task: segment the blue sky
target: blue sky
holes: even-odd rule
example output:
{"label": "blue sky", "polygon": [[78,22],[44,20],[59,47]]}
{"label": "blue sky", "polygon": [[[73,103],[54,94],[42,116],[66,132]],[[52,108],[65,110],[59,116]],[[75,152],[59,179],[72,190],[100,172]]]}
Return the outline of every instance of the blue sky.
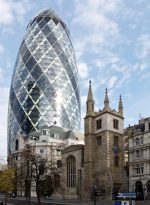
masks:
{"label": "blue sky", "polygon": [[129,123],[132,125],[138,122],[139,116],[146,117],[150,116],[150,108],[149,104],[150,100],[150,38],[150,1],[144,0],[128,1],[130,0],[31,0],[0,0],[0,156],[6,156],[7,132],[7,118],[8,100],[11,78],[18,50],[29,22],[39,11],[45,8],[51,8],[65,21],[70,31],[73,44],[75,50],[80,79],[82,114],[81,118],[83,119],[85,111],[85,104],[87,93],[89,79],[92,80],[93,91],[95,103],[95,110],[99,110],[103,105],[105,87],[109,89],[110,107],[117,109],[119,95],[122,94],[126,127]]}

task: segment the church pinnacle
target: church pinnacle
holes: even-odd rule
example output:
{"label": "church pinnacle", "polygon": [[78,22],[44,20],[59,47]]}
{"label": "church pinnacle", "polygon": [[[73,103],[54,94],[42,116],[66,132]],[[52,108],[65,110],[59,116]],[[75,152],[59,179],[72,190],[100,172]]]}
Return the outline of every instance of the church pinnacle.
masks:
{"label": "church pinnacle", "polygon": [[92,112],[94,112],[94,103],[92,90],[91,83],[91,79],[89,82],[89,89],[88,93],[87,102],[86,101],[87,105],[87,113]]}
{"label": "church pinnacle", "polygon": [[118,109],[118,111],[121,115],[122,117],[123,115],[123,107],[122,98],[120,94]]}
{"label": "church pinnacle", "polygon": [[108,92],[107,87],[105,93],[104,106],[103,111],[110,111],[109,103]]}

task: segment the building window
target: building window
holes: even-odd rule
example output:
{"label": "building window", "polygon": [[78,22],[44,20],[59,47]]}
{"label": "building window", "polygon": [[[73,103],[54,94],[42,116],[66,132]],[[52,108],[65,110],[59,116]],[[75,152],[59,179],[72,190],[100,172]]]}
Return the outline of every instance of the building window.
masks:
{"label": "building window", "polygon": [[143,158],[143,150],[141,150],[140,153],[140,157]]}
{"label": "building window", "polygon": [[137,150],[136,153],[136,158],[139,159],[139,158],[143,158],[143,150]]}
{"label": "building window", "polygon": [[18,160],[18,156],[14,156],[14,159],[17,160]]}
{"label": "building window", "polygon": [[113,128],[115,129],[119,129],[119,120],[115,119],[113,119]]}
{"label": "building window", "polygon": [[85,166],[84,165],[84,150],[82,148],[81,155],[81,167]]}
{"label": "building window", "polygon": [[150,121],[149,123],[149,131],[150,129]]}
{"label": "building window", "polygon": [[139,138],[136,138],[135,141],[136,145],[139,145],[140,143],[140,142]]}
{"label": "building window", "polygon": [[57,156],[60,156],[61,155],[61,151],[63,150],[57,149]]}
{"label": "building window", "polygon": [[136,174],[143,174],[144,172],[144,164],[136,164],[135,171],[136,169]]}
{"label": "building window", "polygon": [[67,187],[75,187],[76,185],[76,161],[75,157],[71,156],[67,158]]}
{"label": "building window", "polygon": [[140,143],[143,144],[144,140],[142,136],[140,139]]}
{"label": "building window", "polygon": [[15,151],[18,151],[19,145],[19,143],[18,138],[15,142]]}
{"label": "building window", "polygon": [[141,172],[143,175],[144,171],[144,164],[141,164]]}
{"label": "building window", "polygon": [[118,146],[119,144],[119,137],[118,136],[114,136],[114,146]]}
{"label": "building window", "polygon": [[100,119],[96,121],[96,128],[97,130],[102,128],[102,119]]}
{"label": "building window", "polygon": [[100,136],[99,135],[96,139],[97,143],[97,145],[101,145],[102,141],[102,137]]}
{"label": "building window", "polygon": [[42,131],[43,135],[50,136],[50,131],[46,130],[44,130]]}
{"label": "building window", "polygon": [[55,174],[54,176],[55,186],[55,190],[57,190],[60,186],[60,178],[59,174]]}
{"label": "building window", "polygon": [[114,160],[114,166],[118,167],[119,165],[119,156],[117,155],[115,155]]}
{"label": "building window", "polygon": [[138,149],[136,152],[136,157],[137,159],[140,158],[140,151]]}
{"label": "building window", "polygon": [[54,134],[54,139],[59,139],[59,134],[57,133]]}
{"label": "building window", "polygon": [[140,165],[138,163],[136,166],[136,174],[140,174]]}
{"label": "building window", "polygon": [[46,130],[43,130],[43,135],[46,135]]}
{"label": "building window", "polygon": [[61,160],[57,160],[57,168],[63,167],[62,166],[62,161]]}
{"label": "building window", "polygon": [[54,133],[52,132],[50,132],[50,137],[54,138]]}

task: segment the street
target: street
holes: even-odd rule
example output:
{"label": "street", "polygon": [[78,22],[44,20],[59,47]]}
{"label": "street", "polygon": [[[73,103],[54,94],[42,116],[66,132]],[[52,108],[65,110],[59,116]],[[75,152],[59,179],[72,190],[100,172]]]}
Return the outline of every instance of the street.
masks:
{"label": "street", "polygon": [[[49,200],[41,199],[41,205],[48,205],[46,204],[55,205],[75,205],[79,204],[84,205],[94,205],[94,202],[92,201],[87,201],[65,200]],[[26,198],[24,197],[19,197],[15,198],[9,198],[8,201],[8,205],[26,205],[27,203]],[[115,201],[105,200],[101,200],[96,202],[96,205],[114,205],[115,203]],[[136,200],[135,205],[150,205],[150,201],[137,201]],[[35,205],[37,204],[36,199],[37,198],[33,198],[32,197],[30,205],[31,203],[31,205]],[[0,201],[4,201],[4,198],[2,197],[0,197]]]}

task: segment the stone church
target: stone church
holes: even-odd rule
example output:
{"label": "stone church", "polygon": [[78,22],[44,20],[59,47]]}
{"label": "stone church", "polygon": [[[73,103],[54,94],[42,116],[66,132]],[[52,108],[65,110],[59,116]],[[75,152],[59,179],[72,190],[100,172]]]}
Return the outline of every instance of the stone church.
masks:
{"label": "stone church", "polygon": [[[54,176],[54,192],[52,198],[77,199],[93,199],[94,193],[98,194],[100,198],[111,199],[113,193],[127,191],[127,177],[125,168],[124,151],[124,125],[123,108],[121,95],[119,101],[118,111],[112,110],[109,105],[109,101],[107,89],[106,90],[104,100],[104,105],[103,109],[96,112],[94,109],[94,101],[92,92],[91,81],[89,83],[89,89],[87,99],[86,115],[84,119],[84,135],[82,133],[59,127],[55,125],[49,127],[45,126],[37,132],[32,132],[27,136],[20,134],[17,135],[15,143],[15,151],[8,159],[8,163],[12,165],[17,163],[19,165],[22,161],[22,151],[28,147],[35,153],[43,157],[51,156],[51,160],[55,163],[53,165],[57,167],[57,172]],[[25,196],[25,188],[22,186],[16,194],[20,196]],[[36,196],[35,187],[34,184],[31,189],[31,196]]]}
{"label": "stone church", "polygon": [[99,194],[99,197],[107,199],[111,199],[113,193],[127,191],[127,179],[125,167],[124,154],[124,140],[123,135],[124,125],[123,108],[121,96],[119,100],[118,111],[112,110],[109,104],[108,92],[106,88],[104,101],[104,105],[103,109],[96,112],[94,109],[94,101],[92,91],[91,82],[90,80],[87,101],[86,115],[84,119],[84,123],[85,145],[72,145],[66,148],[62,152],[62,177],[61,181],[63,189],[62,193],[64,199],[92,199],[95,191]]}

